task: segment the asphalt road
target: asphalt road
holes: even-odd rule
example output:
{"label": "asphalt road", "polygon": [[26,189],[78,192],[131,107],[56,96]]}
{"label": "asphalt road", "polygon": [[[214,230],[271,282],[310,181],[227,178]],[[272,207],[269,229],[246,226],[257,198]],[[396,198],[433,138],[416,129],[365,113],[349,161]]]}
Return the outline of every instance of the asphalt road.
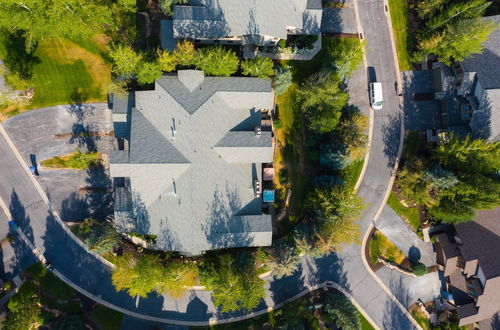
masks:
{"label": "asphalt road", "polygon": [[[116,292],[111,283],[110,271],[98,260],[70,238],[53,216],[38,194],[29,176],[20,165],[4,139],[0,136],[0,194],[24,232],[37,248],[55,267],[61,273],[83,289],[115,305],[137,313],[163,318],[182,321],[205,321],[213,317],[226,318],[234,315],[214,315],[215,311],[206,292],[193,292],[180,301],[175,301],[161,296],[151,295],[146,299],[141,299],[138,303],[124,292]],[[394,88],[396,73],[393,61],[388,27],[382,1],[373,1],[360,0],[359,5],[360,20],[363,24],[364,35],[367,42],[367,54],[368,66],[375,68],[378,81],[382,82],[384,89],[384,108],[375,113],[374,131],[369,164],[359,191],[367,206],[360,223],[363,233],[367,229],[384,198],[384,194],[390,181],[391,171],[396,158],[400,137],[400,119],[397,95]],[[362,261],[359,244],[345,247],[339,255],[333,255],[317,260],[305,259],[301,268],[294,276],[272,281],[269,286],[270,297],[275,303],[288,299],[309,286],[326,281],[335,281],[348,290],[357,302],[382,329],[414,329],[413,325],[407,317],[380,287],[367,271]],[[396,277],[390,283],[391,291],[398,297],[408,297],[408,290],[404,283]],[[266,307],[263,302],[257,309]]]}

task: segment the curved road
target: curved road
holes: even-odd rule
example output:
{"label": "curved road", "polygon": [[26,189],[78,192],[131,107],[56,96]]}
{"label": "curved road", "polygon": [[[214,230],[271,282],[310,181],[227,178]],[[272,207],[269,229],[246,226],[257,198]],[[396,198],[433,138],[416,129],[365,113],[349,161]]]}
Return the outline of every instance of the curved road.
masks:
{"label": "curved road", "polygon": [[[161,296],[151,295],[146,299],[136,300],[124,292],[116,292],[111,283],[110,270],[99,260],[74,241],[63,228],[35,188],[32,179],[20,163],[4,137],[0,135],[0,196],[8,206],[10,212],[27,238],[55,267],[60,275],[94,296],[127,311],[134,316],[148,316],[164,322],[189,325],[204,324],[214,318],[226,319],[239,314],[216,315],[208,293],[203,291],[194,291],[181,301],[175,301]],[[375,69],[378,81],[382,81],[384,88],[384,108],[374,114],[373,138],[368,166],[358,192],[368,205],[360,222],[363,232],[367,231],[382,203],[391,179],[391,174],[398,152],[401,130],[399,103],[394,87],[396,73],[387,21],[382,0],[359,0],[359,14],[367,44],[366,50],[367,64]],[[286,300],[307,288],[328,281],[334,281],[346,289],[369,316],[382,329],[414,329],[414,325],[400,307],[380,285],[364,266],[360,245],[352,245],[344,248],[341,253],[316,260],[305,259],[301,269],[294,276],[269,282],[269,305]],[[404,293],[405,287],[397,285],[389,289],[396,295]],[[263,302],[256,310],[268,308]]]}

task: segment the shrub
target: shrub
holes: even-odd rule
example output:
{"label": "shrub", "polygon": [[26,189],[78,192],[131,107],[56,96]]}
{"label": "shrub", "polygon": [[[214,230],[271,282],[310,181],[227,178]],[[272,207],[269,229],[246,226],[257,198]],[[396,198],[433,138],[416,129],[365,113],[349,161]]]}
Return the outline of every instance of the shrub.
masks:
{"label": "shrub", "polygon": [[158,62],[160,67],[162,71],[168,72],[173,71],[175,70],[177,65],[179,62],[178,56],[175,53],[164,50],[162,51],[158,50]]}
{"label": "shrub", "polygon": [[278,67],[275,72],[275,76],[274,80],[275,90],[276,95],[280,95],[284,93],[292,84],[293,78],[292,73],[288,68],[282,67]]}
{"label": "shrub", "polygon": [[136,53],[131,47],[120,45],[110,50],[110,56],[114,64],[112,70],[114,73],[125,78],[130,78],[135,75],[140,64],[142,59],[141,55]]}
{"label": "shrub", "polygon": [[189,41],[185,40],[181,42],[178,42],[177,47],[173,54],[175,55],[180,66],[188,67],[194,65],[197,61],[198,53],[193,43]]}
{"label": "shrub", "polygon": [[144,85],[154,83],[156,79],[160,78],[162,75],[162,68],[160,63],[156,62],[143,62],[140,66],[137,73],[137,80],[140,85]]}
{"label": "shrub", "polygon": [[274,65],[271,59],[263,57],[258,57],[249,60],[245,60],[241,62],[242,74],[244,75],[256,77],[261,78],[268,78],[274,74],[274,68],[273,70]]}
{"label": "shrub", "polygon": [[412,272],[417,276],[421,276],[427,274],[427,267],[422,263],[416,263],[416,264],[412,266]]}
{"label": "shrub", "polygon": [[239,66],[239,60],[236,54],[232,50],[226,49],[222,47],[217,47],[214,46],[210,47],[204,48],[198,51],[197,59],[195,65],[200,69],[204,71],[206,75],[221,76],[229,76],[237,71]]}

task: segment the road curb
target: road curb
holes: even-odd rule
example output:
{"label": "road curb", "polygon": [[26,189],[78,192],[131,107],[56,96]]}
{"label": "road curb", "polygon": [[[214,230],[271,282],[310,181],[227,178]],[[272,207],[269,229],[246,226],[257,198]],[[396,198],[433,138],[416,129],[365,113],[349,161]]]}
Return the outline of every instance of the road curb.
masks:
{"label": "road curb", "polygon": [[38,182],[32,175],[29,169],[29,166],[24,159],[13,142],[3,126],[3,124],[0,124],[0,133],[5,139],[9,147],[12,151],[19,162],[30,179],[41,198],[45,202],[54,218],[68,235],[80,246],[87,252],[95,257],[110,269],[114,269],[115,265],[110,262],[99,255],[95,253],[90,251],[86,245],[70,230],[62,220],[59,215],[50,202],[46,194],[43,189]]}

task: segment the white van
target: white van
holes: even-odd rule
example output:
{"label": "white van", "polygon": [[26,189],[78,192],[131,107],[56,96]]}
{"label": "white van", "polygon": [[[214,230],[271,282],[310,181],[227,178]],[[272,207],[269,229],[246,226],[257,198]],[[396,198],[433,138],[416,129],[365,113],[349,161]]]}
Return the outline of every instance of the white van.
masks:
{"label": "white van", "polygon": [[369,88],[370,97],[370,101],[372,109],[377,110],[383,109],[382,108],[383,103],[382,84],[379,82],[373,82],[375,83],[370,83]]}

